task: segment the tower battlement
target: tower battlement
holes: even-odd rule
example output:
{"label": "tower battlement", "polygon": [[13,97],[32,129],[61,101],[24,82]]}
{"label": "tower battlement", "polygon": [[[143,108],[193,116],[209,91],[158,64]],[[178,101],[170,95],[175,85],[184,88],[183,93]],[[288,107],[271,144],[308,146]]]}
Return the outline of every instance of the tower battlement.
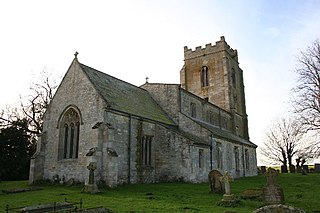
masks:
{"label": "tower battlement", "polygon": [[220,41],[217,41],[214,46],[210,43],[205,45],[204,49],[200,46],[196,47],[195,50],[189,49],[186,45],[184,48],[184,59],[186,60],[198,57],[207,55],[213,53],[219,52],[221,51],[225,51],[229,53],[231,57],[232,57],[237,60],[237,58],[238,54],[236,48],[235,50],[231,48],[230,47],[225,40],[225,36],[221,36]]}

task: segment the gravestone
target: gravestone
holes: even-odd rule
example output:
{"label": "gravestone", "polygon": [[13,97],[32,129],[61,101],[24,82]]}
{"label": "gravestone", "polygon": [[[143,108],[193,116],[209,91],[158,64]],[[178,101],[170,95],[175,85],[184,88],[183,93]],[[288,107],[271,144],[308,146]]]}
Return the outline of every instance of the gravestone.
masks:
{"label": "gravestone", "polygon": [[261,166],[261,173],[264,174],[266,173],[266,166]]}
{"label": "gravestone", "polygon": [[282,205],[283,204],[278,204],[276,205],[270,205],[262,207],[254,211],[253,213],[286,213],[306,213],[305,211],[292,206]]}
{"label": "gravestone", "polygon": [[282,165],[281,168],[281,173],[288,173],[288,169],[287,166]]}
{"label": "gravestone", "polygon": [[276,181],[277,173],[274,169],[268,168],[268,170],[266,174],[265,174],[267,182],[265,187],[263,189],[263,198],[266,204],[280,204],[284,203],[284,195],[282,187],[279,186]]}
{"label": "gravestone", "polygon": [[236,197],[232,194],[231,195],[230,182],[234,180],[233,179],[231,175],[226,171],[222,177],[220,177],[221,182],[223,182],[224,186],[224,190],[225,192],[222,199],[219,204],[221,206],[236,206],[239,201],[239,200],[234,198]]}
{"label": "gravestone", "polygon": [[294,165],[290,165],[289,167],[290,171],[290,173],[295,173],[296,170]]}
{"label": "gravestone", "polygon": [[303,165],[302,172],[309,173],[309,169],[308,165]]}
{"label": "gravestone", "polygon": [[210,192],[215,193],[219,193],[223,192],[224,188],[223,190],[223,184],[220,179],[222,176],[222,174],[217,170],[213,170],[209,172],[208,176],[210,188]]}
{"label": "gravestone", "polygon": [[316,163],[314,165],[314,172],[319,173],[320,173],[320,164]]}
{"label": "gravestone", "polygon": [[87,167],[87,168],[89,171],[89,180],[87,184],[85,186],[83,190],[84,192],[91,193],[91,194],[98,193],[99,191],[97,186],[95,182],[94,174],[94,170],[95,171],[97,167],[96,162],[91,162]]}
{"label": "gravestone", "polygon": [[297,173],[301,173],[302,171],[302,169],[300,165],[298,166],[297,164]]}

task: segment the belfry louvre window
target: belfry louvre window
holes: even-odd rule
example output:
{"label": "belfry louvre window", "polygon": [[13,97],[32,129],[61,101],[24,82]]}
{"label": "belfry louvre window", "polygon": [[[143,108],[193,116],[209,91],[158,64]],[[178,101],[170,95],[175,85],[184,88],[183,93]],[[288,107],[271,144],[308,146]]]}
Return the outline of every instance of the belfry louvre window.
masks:
{"label": "belfry louvre window", "polygon": [[208,73],[208,68],[207,66],[203,66],[201,69],[201,86],[204,87],[209,86]]}
{"label": "belfry louvre window", "polygon": [[67,159],[78,158],[79,143],[80,123],[80,117],[78,113],[73,108],[69,108],[64,114],[60,123],[60,136],[59,155],[59,159]]}
{"label": "belfry louvre window", "polygon": [[152,160],[152,140],[153,136],[148,135],[144,135],[142,138],[142,164],[147,166],[151,166]]}

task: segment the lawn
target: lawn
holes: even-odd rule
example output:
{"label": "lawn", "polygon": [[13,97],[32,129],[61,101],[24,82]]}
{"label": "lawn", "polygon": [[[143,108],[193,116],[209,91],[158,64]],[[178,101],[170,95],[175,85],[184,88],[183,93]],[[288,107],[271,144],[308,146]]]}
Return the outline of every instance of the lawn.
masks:
{"label": "lawn", "polygon": [[[43,203],[56,202],[62,202],[66,198],[72,201],[76,201],[83,200],[83,207],[86,208],[102,206],[113,210],[116,212],[218,212],[224,212],[228,210],[235,210],[239,213],[248,213],[263,205],[263,201],[241,200],[238,206],[233,208],[229,207],[223,207],[215,205],[222,199],[222,194],[210,194],[208,184],[172,183],[160,183],[156,184],[144,184],[124,185],[113,189],[100,187],[101,193],[92,195],[81,193],[82,186],[44,185],[42,190],[9,194],[5,193],[0,193],[0,212],[4,212],[7,204],[11,207],[18,207]],[[320,210],[320,174],[309,174],[305,176],[298,174],[279,174],[278,181],[284,190],[285,196],[285,204],[292,205],[301,208],[309,212]],[[237,179],[231,183],[231,192],[240,197],[243,190],[263,187],[265,183],[265,176],[256,176]],[[14,189],[19,188],[28,188],[27,181],[22,181],[8,182],[4,181],[0,183],[0,190]]]}

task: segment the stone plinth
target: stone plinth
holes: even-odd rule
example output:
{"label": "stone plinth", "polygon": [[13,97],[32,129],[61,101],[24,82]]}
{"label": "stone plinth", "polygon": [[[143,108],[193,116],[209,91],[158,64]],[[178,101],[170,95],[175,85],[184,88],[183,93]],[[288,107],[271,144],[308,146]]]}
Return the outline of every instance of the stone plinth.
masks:
{"label": "stone plinth", "polygon": [[232,194],[224,194],[223,197],[222,201],[231,201],[235,199],[234,195]]}
{"label": "stone plinth", "polygon": [[93,194],[98,193],[100,192],[96,184],[88,184],[84,186],[83,191],[83,192],[88,193],[89,193]]}
{"label": "stone plinth", "polygon": [[263,189],[263,193],[264,201],[268,204],[283,204],[284,202],[284,196],[283,189],[279,186],[267,186]]}

